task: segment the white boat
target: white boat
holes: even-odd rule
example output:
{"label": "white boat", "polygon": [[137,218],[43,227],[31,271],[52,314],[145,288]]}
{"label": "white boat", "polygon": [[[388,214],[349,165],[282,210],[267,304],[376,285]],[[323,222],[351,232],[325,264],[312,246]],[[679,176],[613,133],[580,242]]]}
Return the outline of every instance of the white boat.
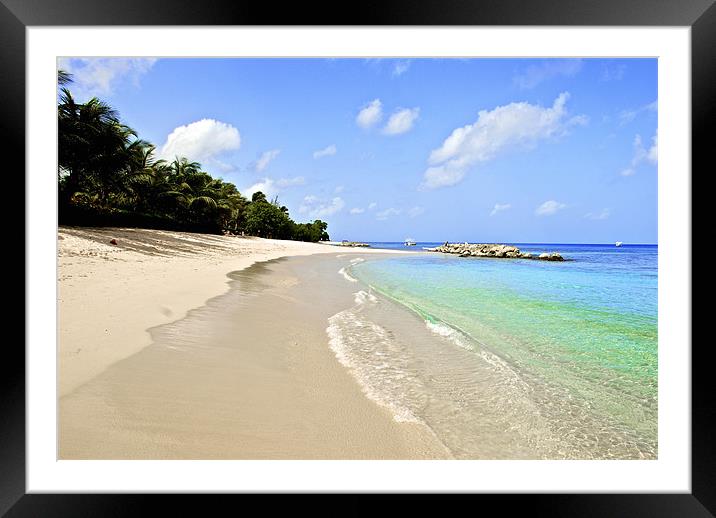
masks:
{"label": "white boat", "polygon": [[622,246],[622,242],[621,241],[617,241],[615,244],[616,247],[620,247]]}
{"label": "white boat", "polygon": [[407,246],[415,246],[416,244],[416,242],[410,238],[409,238],[405,240],[404,245]]}

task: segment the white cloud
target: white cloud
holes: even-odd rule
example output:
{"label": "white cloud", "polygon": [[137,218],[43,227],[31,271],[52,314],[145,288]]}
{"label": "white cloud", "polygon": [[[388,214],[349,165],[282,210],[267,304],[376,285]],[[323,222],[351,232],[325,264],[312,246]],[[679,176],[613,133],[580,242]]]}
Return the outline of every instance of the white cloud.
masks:
{"label": "white cloud", "polygon": [[275,196],[284,189],[299,185],[305,184],[305,178],[301,176],[298,177],[290,178],[284,178],[276,180],[269,178],[264,178],[260,181],[241,191],[242,195],[250,199],[254,193],[260,191],[264,193],[268,199]]}
{"label": "white cloud", "polygon": [[325,148],[320,150],[314,151],[313,156],[314,159],[318,159],[327,156],[335,155],[337,152],[337,147],[334,145],[330,145]]}
{"label": "white cloud", "polygon": [[658,135],[654,135],[652,138],[652,143],[651,147],[647,150],[646,157],[647,161],[653,164],[658,164]]}
{"label": "white cloud", "polygon": [[339,197],[335,197],[328,201],[320,199],[312,194],[304,197],[302,204],[299,207],[299,213],[308,215],[313,218],[318,218],[332,215],[338,212],[344,208],[345,204],[344,200]]}
{"label": "white cloud", "polygon": [[274,160],[280,153],[280,149],[276,149],[263,152],[260,157],[253,165],[253,169],[257,172],[261,172],[265,170],[268,166],[270,162]]}
{"label": "white cloud", "polygon": [[397,135],[405,133],[412,128],[419,115],[420,109],[416,107],[411,109],[400,109],[392,114],[382,132],[387,135]]}
{"label": "white cloud", "polygon": [[432,167],[427,169],[424,174],[424,180],[420,187],[422,190],[426,190],[455,185],[464,179],[466,173],[464,168],[460,165],[447,163],[438,167]]}
{"label": "white cloud", "polygon": [[633,146],[633,156],[629,167],[622,170],[621,175],[624,176],[631,176],[635,174],[638,166],[644,162],[656,165],[658,162],[658,134],[655,134],[652,138],[652,144],[648,149],[644,147],[641,136],[637,134],[634,139]]}
{"label": "white cloud", "polygon": [[385,220],[393,216],[400,215],[402,212],[402,210],[391,207],[391,208],[386,209],[377,213],[376,215],[376,219],[381,220]]}
{"label": "white cloud", "polygon": [[401,76],[403,74],[410,68],[411,62],[407,60],[399,61],[394,64],[392,74],[395,77]]}
{"label": "white cloud", "polygon": [[543,107],[525,102],[517,102],[497,107],[490,111],[485,110],[479,111],[477,122],[456,129],[446,138],[441,147],[432,151],[429,158],[429,167],[425,172],[421,189],[433,189],[457,184],[464,178],[468,169],[475,164],[491,160],[501,153],[515,148],[528,149],[535,147],[539,141],[565,135],[572,126],[585,124],[588,120],[582,115],[569,118],[565,106],[570,94],[566,92],[558,96],[551,107]]}
{"label": "white cloud", "polygon": [[168,136],[166,141],[159,151],[158,156],[171,161],[176,157],[186,157],[190,160],[202,162],[228,151],[235,150],[240,147],[241,141],[239,131],[229,124],[211,119],[204,119],[175,128]]}
{"label": "white cloud", "polygon": [[304,176],[297,176],[299,177],[287,178],[283,178],[276,181],[275,184],[278,188],[282,189],[294,186],[302,185],[306,184]]}
{"label": "white cloud", "polygon": [[258,182],[247,188],[241,191],[242,195],[250,200],[254,193],[261,191],[267,198],[271,198],[277,194],[278,190],[277,186],[275,185],[275,181],[269,178],[264,178],[262,181]]}
{"label": "white cloud", "polygon": [[610,214],[610,209],[608,208],[604,208],[600,211],[595,213],[590,212],[590,213],[585,214],[585,218],[593,220],[605,220],[609,218]]}
{"label": "white cloud", "polygon": [[117,87],[128,83],[138,88],[142,76],[146,74],[153,66],[157,62],[157,58],[61,58],[58,63],[58,67],[72,74],[73,82],[70,86],[73,92],[80,97],[106,96],[112,94]]}
{"label": "white cloud", "polygon": [[496,203],[490,213],[490,216],[493,216],[502,211],[503,211],[507,210],[511,208],[511,204],[502,204]]}
{"label": "white cloud", "polygon": [[639,115],[644,112],[658,112],[658,99],[652,102],[637,108],[628,110],[624,110],[619,113],[619,122],[621,126],[625,125],[631,122]]}
{"label": "white cloud", "polygon": [[566,207],[566,204],[558,202],[554,200],[550,200],[545,202],[536,209],[535,213],[539,216],[552,215]]}
{"label": "white cloud", "polygon": [[416,206],[411,208],[407,211],[409,217],[414,218],[421,215],[425,212],[425,207]]}
{"label": "white cloud", "polygon": [[343,184],[335,187],[334,192],[335,194],[339,194],[339,193],[343,192],[344,188]]}
{"label": "white cloud", "polygon": [[518,87],[522,89],[530,89],[551,78],[559,76],[570,77],[574,76],[581,70],[583,63],[581,59],[561,59],[547,61],[529,66],[515,75],[512,79]]}
{"label": "white cloud", "polygon": [[602,67],[602,71],[601,80],[606,82],[611,81],[617,81],[621,80],[624,76],[626,71],[626,65],[622,63],[619,63],[614,65],[604,64]]}
{"label": "white cloud", "polygon": [[379,99],[375,99],[363,107],[358,114],[356,118],[356,122],[361,128],[367,129],[378,123],[382,118],[382,104]]}
{"label": "white cloud", "polygon": [[377,203],[376,202],[372,202],[368,204],[367,209],[360,207],[356,207],[352,208],[349,212],[352,214],[361,214],[365,212],[366,212],[366,210],[370,211],[376,208],[377,207]]}

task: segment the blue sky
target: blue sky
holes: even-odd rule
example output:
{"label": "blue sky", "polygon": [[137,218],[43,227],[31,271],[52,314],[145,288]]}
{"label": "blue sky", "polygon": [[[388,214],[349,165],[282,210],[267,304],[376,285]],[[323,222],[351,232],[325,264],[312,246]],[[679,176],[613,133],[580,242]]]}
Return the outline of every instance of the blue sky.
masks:
{"label": "blue sky", "polygon": [[157,145],[157,153],[168,158],[180,153],[202,163],[204,170],[236,184],[246,196],[259,188],[288,206],[296,221],[327,220],[331,238],[378,241],[432,241],[657,243],[657,61],[653,59],[110,59],[60,59],[60,66],[74,73],[73,93],[82,101],[93,95],[109,102],[141,137]]}

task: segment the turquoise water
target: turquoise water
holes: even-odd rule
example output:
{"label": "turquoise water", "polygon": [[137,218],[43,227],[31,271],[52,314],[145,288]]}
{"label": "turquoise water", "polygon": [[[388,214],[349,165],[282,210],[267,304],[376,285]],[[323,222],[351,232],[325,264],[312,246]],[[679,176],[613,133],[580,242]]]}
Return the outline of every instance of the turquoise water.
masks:
{"label": "turquoise water", "polygon": [[[416,312],[437,335],[455,338],[454,342],[474,353],[487,352],[499,358],[529,387],[529,397],[554,430],[565,429],[574,441],[582,440],[582,448],[605,448],[605,457],[636,458],[655,458],[657,444],[657,246],[572,245],[517,245],[521,250],[535,252],[558,251],[571,261],[557,262],[459,257],[433,253],[366,261],[352,265],[348,271],[351,275],[380,293]],[[399,244],[373,244],[386,248],[406,248]],[[412,250],[433,244],[420,243]],[[575,457],[593,457],[582,452]]]}

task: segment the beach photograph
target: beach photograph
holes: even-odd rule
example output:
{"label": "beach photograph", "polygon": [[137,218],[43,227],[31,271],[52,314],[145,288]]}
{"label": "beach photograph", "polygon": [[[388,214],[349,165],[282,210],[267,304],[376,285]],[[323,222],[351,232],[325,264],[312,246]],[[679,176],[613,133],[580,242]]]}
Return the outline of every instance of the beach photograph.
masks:
{"label": "beach photograph", "polygon": [[159,58],[67,56],[57,59],[57,459],[72,460],[658,460],[658,60],[654,58]]}

